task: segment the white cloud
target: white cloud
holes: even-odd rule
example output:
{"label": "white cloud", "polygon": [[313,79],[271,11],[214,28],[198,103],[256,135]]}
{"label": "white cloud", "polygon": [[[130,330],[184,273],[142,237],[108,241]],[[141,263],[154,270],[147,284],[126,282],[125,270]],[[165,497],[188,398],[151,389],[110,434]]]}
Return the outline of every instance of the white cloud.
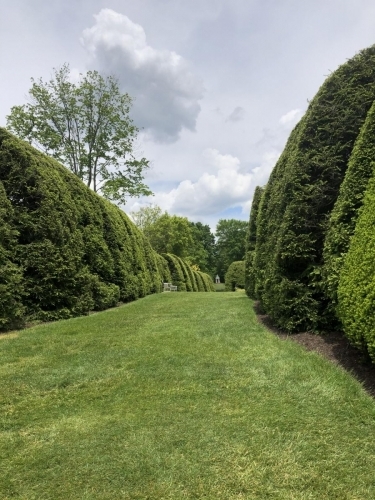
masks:
{"label": "white cloud", "polygon": [[303,114],[303,111],[300,109],[293,109],[282,116],[279,121],[280,124],[288,128],[292,127],[299,121]]}
{"label": "white cloud", "polygon": [[93,27],[84,30],[81,41],[91,56],[91,64],[103,71],[117,76],[123,91],[128,92],[134,99],[132,114],[137,125],[145,130],[156,140],[162,142],[171,142],[177,140],[182,129],[195,130],[196,120],[200,110],[199,100],[203,97],[203,82],[192,73],[186,61],[179,55],[173,51],[156,49],[148,45],[144,29],[139,25],[133,22],[126,16],[109,9],[102,9],[98,15],[94,16],[96,21]]}
{"label": "white cloud", "polygon": [[203,152],[203,158],[206,165],[206,170],[210,170],[214,167],[214,173],[208,173],[207,171],[200,176],[196,182],[189,180],[185,180],[179,183],[177,187],[167,192],[159,192],[152,198],[153,202],[172,213],[183,214],[189,217],[200,215],[204,216],[220,212],[228,208],[240,205],[246,201],[249,197],[252,184],[253,173],[241,173],[240,168],[240,160],[236,157],[229,155],[223,155],[214,149],[208,149]]}

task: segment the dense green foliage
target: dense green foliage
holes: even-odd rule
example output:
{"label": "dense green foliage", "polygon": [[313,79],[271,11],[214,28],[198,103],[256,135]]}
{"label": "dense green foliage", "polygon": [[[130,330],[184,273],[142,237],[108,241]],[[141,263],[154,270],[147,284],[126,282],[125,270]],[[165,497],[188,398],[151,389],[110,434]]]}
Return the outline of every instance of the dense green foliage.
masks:
{"label": "dense green foliage", "polygon": [[7,119],[8,128],[22,139],[29,141],[32,145],[55,158],[68,168],[91,188],[110,199],[125,203],[127,197],[153,194],[143,182],[144,172],[149,166],[148,161],[144,158],[137,160],[134,155],[134,142],[139,131],[130,118],[131,99],[129,95],[121,93],[116,79],[111,76],[104,77],[96,71],[88,71],[86,75],[80,75],[79,82],[72,82],[69,65],[65,64],[58,70],[54,70],[53,76],[49,82],[32,79],[32,86],[29,92],[29,102],[25,105],[12,107],[11,112]]}
{"label": "dense green foliage", "polygon": [[155,250],[159,253],[171,253],[180,257],[191,264],[199,267],[202,271],[213,275],[215,268],[215,237],[211,232],[210,227],[199,222],[195,223],[188,220],[187,218],[169,214],[165,212],[158,206],[152,206],[142,207],[138,210],[130,213],[130,214],[136,225],[148,239]]}
{"label": "dense green foliage", "polygon": [[[47,321],[85,314],[92,310],[101,310],[154,293],[161,291],[163,282],[172,282],[177,285],[179,291],[199,291],[197,273],[191,269],[188,263],[176,256],[168,254],[164,257],[157,254],[146,238],[120,209],[93,192],[63,166],[0,128],[0,329],[21,325],[26,319]],[[207,290],[211,291],[210,278],[203,274]]]}
{"label": "dense green foliage", "polygon": [[24,308],[22,304],[22,295],[23,291],[22,280],[22,274],[20,268],[12,262],[11,257],[15,250],[17,233],[13,228],[13,210],[11,204],[8,200],[2,183],[0,181],[0,329],[14,327],[21,325],[24,313]]}
{"label": "dense green foliage", "polygon": [[341,185],[337,201],[331,213],[324,246],[323,286],[334,315],[337,303],[337,290],[340,272],[344,259],[349,247],[349,241],[354,232],[359,210],[362,205],[363,199],[369,180],[373,173],[375,160],[375,101],[367,116],[352,152],[345,177]]}
{"label": "dense green foliage", "polygon": [[247,295],[251,298],[255,299],[255,283],[254,260],[257,230],[257,219],[261,198],[264,191],[264,187],[257,186],[254,192],[250,214],[250,218],[246,236],[245,251],[246,249],[245,258],[245,288]]}
{"label": "dense green foliage", "polygon": [[220,219],[216,227],[216,272],[222,280],[230,264],[235,261],[243,260],[245,256],[245,249],[247,226],[248,226],[247,222],[235,219]]}
{"label": "dense green foliage", "polygon": [[234,261],[229,267],[225,275],[225,291],[235,291],[236,288],[241,288],[241,289],[245,288],[245,261]]}
{"label": "dense green foliage", "polygon": [[208,292],[215,291],[212,278],[208,274],[192,269],[188,262],[173,254],[163,254],[162,257],[164,258],[168,265],[171,278],[170,282],[178,287],[178,291],[191,291]]}
{"label": "dense green foliage", "polygon": [[[7,272],[13,276],[14,286],[13,301],[21,292],[26,317],[31,319],[50,320],[85,314],[91,310],[99,310],[116,305],[118,301],[129,301],[153,292],[160,291],[162,279],[159,273],[156,255],[145,238],[136,228],[122,211],[91,191],[78,179],[54,160],[40,153],[0,128],[0,178],[6,194],[6,201],[2,205],[11,217],[11,229],[6,227],[7,218],[2,218],[3,231],[17,236],[17,240],[12,240],[5,249],[9,262],[2,263],[1,273]],[[5,312],[2,304],[2,314],[6,314],[10,320],[13,314]]]}
{"label": "dense green foliage", "polygon": [[353,344],[369,353],[375,363],[375,229],[375,174],[369,182],[362,207],[359,211],[359,215],[354,234],[351,239],[349,249],[346,255],[341,271],[338,289],[338,311],[346,335]]}
{"label": "dense green foliage", "polygon": [[317,330],[332,327],[334,320],[331,309],[327,308],[329,301],[325,295],[322,275],[323,249],[327,225],[327,219],[335,204],[355,142],[375,98],[375,47],[371,47],[358,54],[329,76],[315,97],[310,103],[307,112],[292,132],[285,148],[272,173],[259,206],[254,264],[255,276],[255,293],[262,303],[263,307],[277,325],[291,331],[304,329]]}

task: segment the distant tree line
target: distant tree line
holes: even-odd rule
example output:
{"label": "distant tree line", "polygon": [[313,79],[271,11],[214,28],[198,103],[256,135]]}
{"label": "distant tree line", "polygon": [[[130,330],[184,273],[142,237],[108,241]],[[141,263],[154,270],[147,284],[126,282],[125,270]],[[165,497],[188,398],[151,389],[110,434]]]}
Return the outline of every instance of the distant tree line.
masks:
{"label": "distant tree line", "polygon": [[210,226],[197,222],[188,221],[188,218],[169,214],[156,205],[144,207],[130,214],[135,223],[147,238],[154,250],[160,253],[172,253],[184,259],[198,269],[213,276],[218,274],[223,281],[230,264],[235,261],[243,260],[245,256],[245,240],[247,229],[247,222],[235,219],[220,219],[217,224],[215,234],[211,232]]}

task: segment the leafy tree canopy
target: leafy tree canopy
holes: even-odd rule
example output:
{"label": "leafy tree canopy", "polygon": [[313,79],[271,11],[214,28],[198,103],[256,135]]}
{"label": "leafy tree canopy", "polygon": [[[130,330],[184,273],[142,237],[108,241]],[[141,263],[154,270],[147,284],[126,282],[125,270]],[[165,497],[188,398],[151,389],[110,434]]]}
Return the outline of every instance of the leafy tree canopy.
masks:
{"label": "leafy tree canopy", "polygon": [[235,219],[220,219],[216,228],[216,248],[217,268],[217,272],[222,278],[232,262],[243,260],[245,255],[245,241],[248,224],[247,222]]}
{"label": "leafy tree canopy", "polygon": [[154,249],[160,253],[170,253],[182,258],[202,271],[206,273],[213,274],[215,270],[215,237],[211,232],[210,227],[199,222],[190,222],[187,218],[168,214],[155,204],[147,207],[142,207],[137,211],[133,211],[130,215],[137,226],[149,240]]}
{"label": "leafy tree canopy", "polygon": [[54,69],[53,77],[47,82],[31,79],[32,86],[29,92],[29,102],[24,105],[12,107],[7,120],[7,127],[19,137],[61,162],[96,192],[101,193],[104,197],[125,204],[126,198],[153,194],[143,182],[144,172],[150,166],[146,158],[136,159],[134,152],[134,145],[138,132],[129,115],[132,100],[128,94],[121,93],[116,79],[112,76],[104,77],[96,71],[90,71],[80,77],[78,83],[71,80],[69,64],[64,64],[61,69]]}

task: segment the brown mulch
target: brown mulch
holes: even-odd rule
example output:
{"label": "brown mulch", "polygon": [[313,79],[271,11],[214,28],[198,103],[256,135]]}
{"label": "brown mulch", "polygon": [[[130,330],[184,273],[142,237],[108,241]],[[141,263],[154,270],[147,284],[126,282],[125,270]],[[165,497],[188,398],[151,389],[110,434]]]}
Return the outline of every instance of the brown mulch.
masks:
{"label": "brown mulch", "polygon": [[375,366],[362,352],[350,345],[348,341],[341,332],[328,332],[323,335],[319,335],[307,332],[289,334],[275,327],[268,316],[262,313],[258,303],[255,303],[254,309],[259,321],[281,339],[289,339],[298,343],[310,351],[315,351],[322,355],[334,363],[339,365],[354,376],[358,380],[360,381],[365,389],[371,396],[375,397]]}

